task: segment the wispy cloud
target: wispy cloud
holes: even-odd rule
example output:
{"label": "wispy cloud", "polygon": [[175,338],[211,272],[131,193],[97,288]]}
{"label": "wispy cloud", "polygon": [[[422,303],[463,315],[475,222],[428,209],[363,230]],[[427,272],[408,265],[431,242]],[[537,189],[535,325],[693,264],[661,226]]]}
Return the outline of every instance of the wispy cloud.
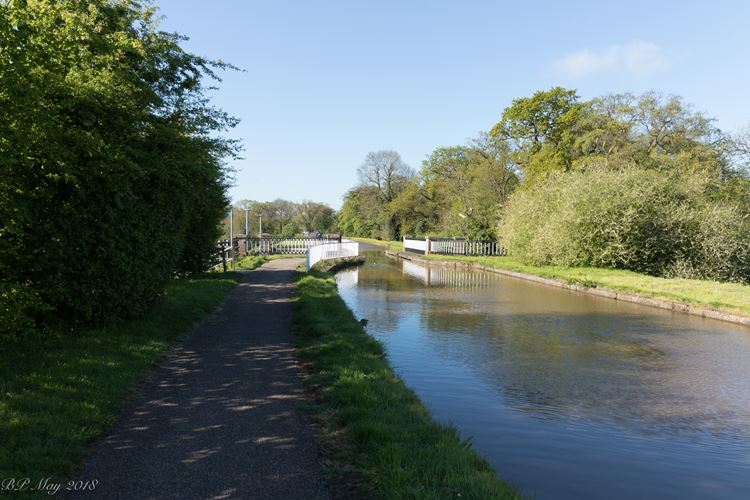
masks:
{"label": "wispy cloud", "polygon": [[615,72],[642,76],[651,74],[668,68],[671,64],[668,51],[653,42],[636,41],[615,45],[601,49],[585,49],[567,54],[561,58],[554,61],[553,66],[556,70],[569,76],[580,77],[598,73]]}

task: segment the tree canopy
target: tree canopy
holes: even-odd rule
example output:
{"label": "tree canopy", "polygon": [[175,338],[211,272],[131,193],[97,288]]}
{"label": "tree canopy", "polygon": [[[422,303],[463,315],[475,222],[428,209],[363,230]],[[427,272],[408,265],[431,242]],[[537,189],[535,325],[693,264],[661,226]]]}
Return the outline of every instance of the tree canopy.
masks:
{"label": "tree canopy", "polygon": [[237,153],[237,144],[218,135],[237,121],[209,104],[203,81],[228,65],[191,54],[181,49],[182,36],[159,30],[154,9],[134,0],[13,0],[0,4],[0,294],[3,318],[8,314],[28,326],[58,320],[96,322],[140,314],[157,299],[166,280],[175,273],[200,270],[213,249],[227,201],[225,191],[228,181],[224,159]]}

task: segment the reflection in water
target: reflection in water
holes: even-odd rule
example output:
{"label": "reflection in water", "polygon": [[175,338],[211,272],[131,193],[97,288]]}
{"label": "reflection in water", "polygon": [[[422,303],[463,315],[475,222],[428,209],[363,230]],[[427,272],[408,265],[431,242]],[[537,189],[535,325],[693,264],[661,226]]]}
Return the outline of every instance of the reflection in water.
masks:
{"label": "reflection in water", "polygon": [[368,332],[384,342],[392,365],[441,421],[454,423],[465,437],[473,436],[473,446],[491,462],[501,476],[537,498],[702,498],[750,498],[750,332],[747,328],[581,294],[486,273],[424,267],[411,262],[377,258],[363,266],[338,274],[340,292],[357,316],[369,318]]}
{"label": "reflection in water", "polygon": [[440,286],[466,289],[490,286],[496,283],[496,275],[489,273],[480,273],[460,272],[453,270],[440,267],[432,267],[420,265],[403,259],[402,264],[403,273],[418,279],[425,285],[430,286]]}

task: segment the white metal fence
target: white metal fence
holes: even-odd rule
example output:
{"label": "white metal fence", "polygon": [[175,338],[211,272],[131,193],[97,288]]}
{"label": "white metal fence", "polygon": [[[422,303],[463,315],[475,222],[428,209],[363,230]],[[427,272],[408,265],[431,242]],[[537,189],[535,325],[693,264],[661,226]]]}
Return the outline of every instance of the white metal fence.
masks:
{"label": "white metal fence", "polygon": [[499,243],[495,241],[452,239],[444,239],[430,239],[430,246],[429,253],[448,255],[494,256],[501,255],[505,255],[505,251]]}
{"label": "white metal fence", "polygon": [[468,240],[456,238],[415,238],[406,236],[403,240],[405,251],[423,254],[458,255],[475,256],[490,256],[507,255],[505,248],[499,242],[486,240]]}
{"label": "white metal fence", "polygon": [[342,240],[341,242],[331,243],[326,243],[313,246],[307,249],[306,256],[306,266],[307,272],[318,262],[322,260],[332,259],[346,257],[353,257],[359,255],[359,243],[349,240]]}
{"label": "white metal fence", "polygon": [[279,255],[283,254],[294,255],[302,255],[306,253],[308,249],[314,246],[327,243],[338,242],[338,238],[336,240],[321,238],[251,238],[247,240],[247,253],[251,255]]}

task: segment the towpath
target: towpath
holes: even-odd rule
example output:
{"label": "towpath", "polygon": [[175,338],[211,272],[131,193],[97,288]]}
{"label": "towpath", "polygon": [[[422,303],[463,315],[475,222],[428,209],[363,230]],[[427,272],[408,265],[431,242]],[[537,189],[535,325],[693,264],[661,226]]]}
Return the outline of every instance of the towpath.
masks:
{"label": "towpath", "polygon": [[85,498],[161,499],[170,498],[326,499],[329,495],[318,459],[317,447],[313,431],[300,407],[305,401],[292,339],[292,274],[302,259],[287,259],[269,262],[257,270],[247,272],[244,281],[231,292],[218,311],[191,332],[152,373],[142,390],[124,411],[112,432],[99,443],[76,477],[82,481],[98,480],[97,489],[76,495]]}

